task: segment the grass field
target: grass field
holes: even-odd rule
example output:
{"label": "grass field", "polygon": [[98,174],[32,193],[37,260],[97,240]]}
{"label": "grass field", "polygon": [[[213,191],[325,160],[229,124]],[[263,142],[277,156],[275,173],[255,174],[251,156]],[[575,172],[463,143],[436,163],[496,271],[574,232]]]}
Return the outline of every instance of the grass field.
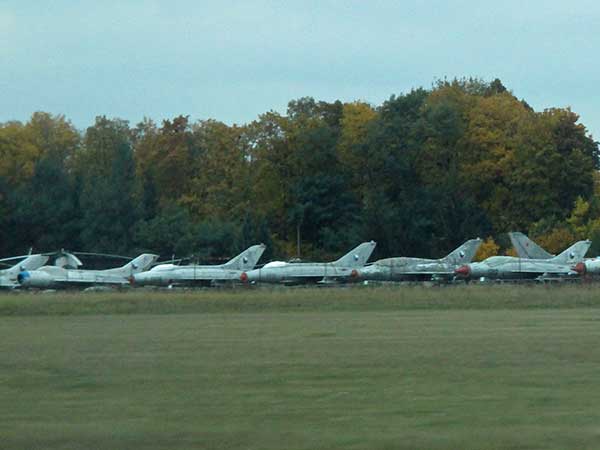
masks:
{"label": "grass field", "polygon": [[531,449],[600,448],[600,296],[592,286],[549,287],[477,286],[450,288],[307,289],[176,292],[132,292],[105,294],[0,294],[0,449],[427,449]]}

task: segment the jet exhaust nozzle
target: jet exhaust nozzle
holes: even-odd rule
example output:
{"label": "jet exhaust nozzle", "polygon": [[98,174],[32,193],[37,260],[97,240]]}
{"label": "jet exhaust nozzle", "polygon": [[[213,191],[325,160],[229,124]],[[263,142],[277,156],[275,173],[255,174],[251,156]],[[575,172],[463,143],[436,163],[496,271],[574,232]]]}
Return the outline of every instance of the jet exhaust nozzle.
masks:
{"label": "jet exhaust nozzle", "polygon": [[248,276],[246,272],[242,272],[242,274],[240,276],[240,281],[243,283],[247,283],[248,281]]}

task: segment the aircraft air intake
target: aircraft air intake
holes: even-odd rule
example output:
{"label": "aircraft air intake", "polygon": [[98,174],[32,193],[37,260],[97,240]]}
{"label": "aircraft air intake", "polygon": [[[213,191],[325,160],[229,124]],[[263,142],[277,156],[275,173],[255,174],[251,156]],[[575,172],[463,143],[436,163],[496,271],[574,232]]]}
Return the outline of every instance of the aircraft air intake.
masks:
{"label": "aircraft air intake", "polygon": [[23,271],[19,273],[17,277],[17,280],[19,284],[23,284],[30,276],[29,272],[25,271]]}
{"label": "aircraft air intake", "polygon": [[464,277],[466,278],[470,276],[471,271],[469,265],[463,265],[456,269],[455,270],[455,274],[459,276]]}
{"label": "aircraft air intake", "polygon": [[584,262],[578,262],[573,268],[573,270],[579,274],[585,274],[586,270],[586,267]]}

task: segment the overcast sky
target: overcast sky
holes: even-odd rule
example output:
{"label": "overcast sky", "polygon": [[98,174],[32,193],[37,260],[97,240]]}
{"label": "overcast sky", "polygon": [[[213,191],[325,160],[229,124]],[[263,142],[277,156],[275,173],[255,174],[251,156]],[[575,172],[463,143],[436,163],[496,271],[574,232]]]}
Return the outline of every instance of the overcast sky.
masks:
{"label": "overcast sky", "polygon": [[66,115],[80,130],[92,124],[96,115],[124,118],[135,124],[146,116],[158,121],[181,114],[190,115],[193,120],[212,118],[229,123],[247,123],[268,110],[285,111],[288,100],[308,95],[324,101],[364,100],[377,105],[394,94],[404,93],[415,87],[430,87],[436,79],[471,76],[490,81],[497,77],[518,97],[526,100],[536,109],[571,106],[597,140],[600,136],[600,96],[597,89],[600,78],[600,2],[593,0],[546,0],[374,1],[255,1],[251,0],[214,2],[192,1],[25,1],[1,0],[0,13],[0,121],[28,119],[37,110]]}

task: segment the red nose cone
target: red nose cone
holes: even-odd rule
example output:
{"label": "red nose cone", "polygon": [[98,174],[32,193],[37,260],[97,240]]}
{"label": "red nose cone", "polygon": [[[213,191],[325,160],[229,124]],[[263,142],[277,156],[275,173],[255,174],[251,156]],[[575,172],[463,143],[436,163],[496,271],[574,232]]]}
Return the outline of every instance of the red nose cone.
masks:
{"label": "red nose cone", "polygon": [[573,269],[576,272],[580,274],[584,274],[586,272],[586,268],[584,263],[582,262],[578,262]]}
{"label": "red nose cone", "polygon": [[456,269],[455,270],[455,274],[464,277],[469,277],[471,270],[470,272],[470,268],[468,265],[464,265]]}
{"label": "red nose cone", "polygon": [[241,282],[246,283],[248,280],[248,276],[246,272],[243,272],[240,276],[240,278]]}
{"label": "red nose cone", "polygon": [[359,278],[360,274],[356,269],[353,269],[351,272],[350,277],[354,279],[355,279]]}

